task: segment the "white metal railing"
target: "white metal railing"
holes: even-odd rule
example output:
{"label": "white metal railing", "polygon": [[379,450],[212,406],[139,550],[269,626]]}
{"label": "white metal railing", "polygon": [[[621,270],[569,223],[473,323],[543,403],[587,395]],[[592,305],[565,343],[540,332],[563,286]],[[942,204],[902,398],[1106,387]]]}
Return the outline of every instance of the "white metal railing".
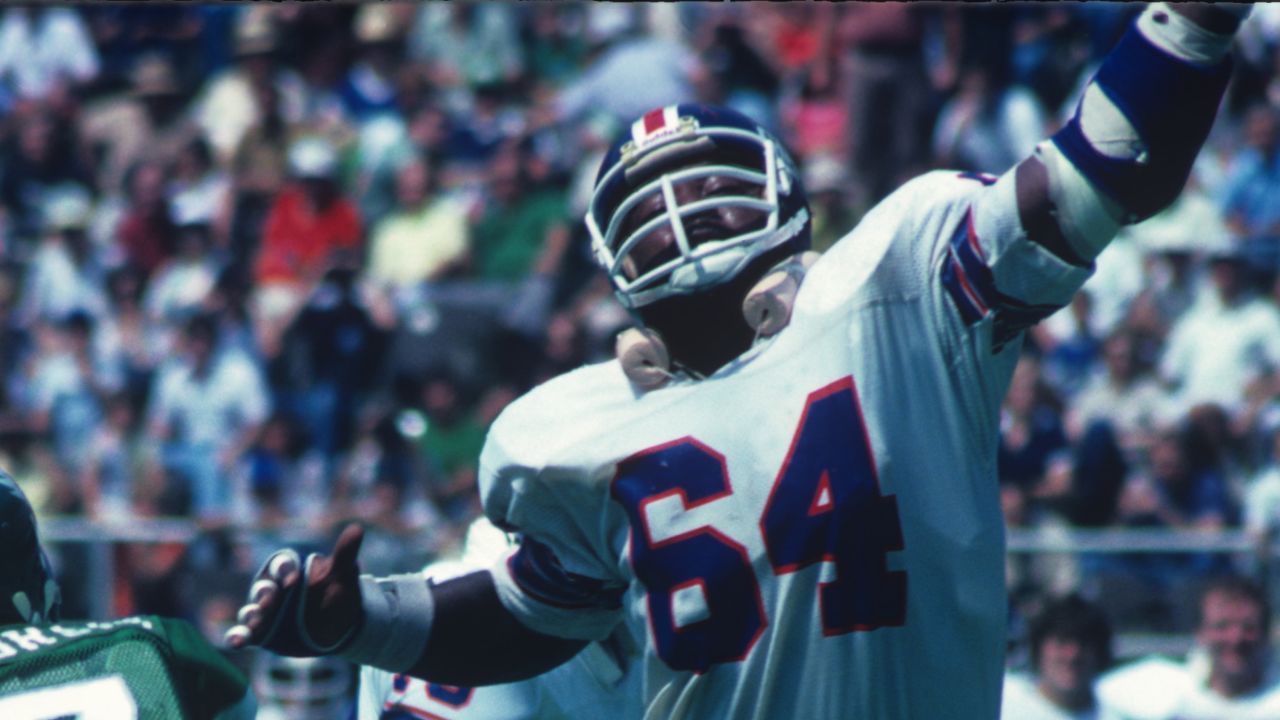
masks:
{"label": "white metal railing", "polygon": [[[1236,529],[1212,531],[1153,529],[1010,528],[1007,532],[1007,549],[1010,554],[1028,555],[1060,553],[1074,555],[1088,554],[1205,552],[1228,554],[1248,554],[1264,563],[1258,570],[1267,573],[1280,568],[1280,542],[1273,543],[1266,554],[1258,553],[1259,547],[1246,532]],[[192,520],[173,518],[153,518],[122,521],[100,521],[74,517],[48,517],[41,520],[41,538],[47,544],[81,543],[89,545],[89,564],[83,570],[91,587],[110,587],[115,577],[113,545],[135,543],[171,543],[190,544],[202,534],[201,528]],[[233,541],[243,544],[265,539],[283,544],[324,543],[332,536],[327,532],[301,523],[268,529],[237,527],[230,530]],[[1117,636],[1117,651],[1122,655],[1145,651],[1170,651],[1188,646],[1191,638],[1186,635],[1152,636]],[[102,618],[115,616],[111,592],[94,592],[88,599],[92,616]],[[420,537],[411,536],[403,539],[419,547],[431,546],[430,539],[425,533]]]}

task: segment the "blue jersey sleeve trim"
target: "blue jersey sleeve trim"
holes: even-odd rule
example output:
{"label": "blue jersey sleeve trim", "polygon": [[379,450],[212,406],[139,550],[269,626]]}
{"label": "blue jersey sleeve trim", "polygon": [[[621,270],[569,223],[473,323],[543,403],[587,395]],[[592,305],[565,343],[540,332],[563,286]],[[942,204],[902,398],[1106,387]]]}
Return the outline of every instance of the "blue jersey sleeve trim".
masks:
{"label": "blue jersey sleeve trim", "polygon": [[1059,306],[1051,304],[1030,304],[1000,292],[996,285],[994,275],[986,260],[974,226],[972,210],[951,238],[941,272],[940,279],[966,325],[973,325],[990,314],[994,315],[993,345],[996,352],[1020,333],[1057,311]]}
{"label": "blue jersey sleeve trim", "polygon": [[602,580],[572,573],[563,568],[551,548],[525,536],[519,550],[507,560],[511,576],[522,592],[540,603],[563,609],[598,609],[615,610],[621,607],[621,599],[626,587],[611,586]]}

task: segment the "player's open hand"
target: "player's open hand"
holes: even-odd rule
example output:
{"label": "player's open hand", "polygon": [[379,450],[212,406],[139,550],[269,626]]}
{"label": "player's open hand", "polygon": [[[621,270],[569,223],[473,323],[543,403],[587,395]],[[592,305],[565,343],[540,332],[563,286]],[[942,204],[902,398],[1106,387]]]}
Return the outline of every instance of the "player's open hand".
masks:
{"label": "player's open hand", "polygon": [[237,616],[237,623],[226,632],[225,641],[229,648],[238,649],[250,645],[259,645],[280,655],[306,657],[328,654],[340,648],[358,628],[362,618],[358,555],[364,532],[359,525],[352,524],[343,529],[330,555],[311,554],[303,563],[296,550],[282,549],[272,554],[255,576],[247,597]]}

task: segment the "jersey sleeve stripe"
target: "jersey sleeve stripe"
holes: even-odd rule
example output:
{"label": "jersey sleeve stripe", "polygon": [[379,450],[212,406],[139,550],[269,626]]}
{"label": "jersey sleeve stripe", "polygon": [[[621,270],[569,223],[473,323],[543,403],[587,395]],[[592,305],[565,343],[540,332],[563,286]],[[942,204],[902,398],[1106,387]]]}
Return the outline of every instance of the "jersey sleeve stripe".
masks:
{"label": "jersey sleeve stripe", "polygon": [[522,542],[520,549],[508,559],[509,572],[520,590],[534,600],[553,607],[568,609],[618,609],[621,605],[621,599],[625,588],[609,586],[602,580],[572,573],[564,569],[549,547],[527,537]]}
{"label": "jersey sleeve stripe", "polygon": [[1021,332],[1056,311],[1060,306],[1053,304],[1030,304],[1001,292],[997,287],[994,274],[987,262],[983,248],[974,226],[973,215],[971,210],[952,236],[940,279],[960,313],[966,325],[971,325],[986,317],[990,313],[994,315],[995,332],[993,338],[996,349]]}
{"label": "jersey sleeve stripe", "polygon": [[971,212],[954,234],[949,244],[948,253],[941,279],[961,314],[966,324],[973,324],[987,315],[991,307],[990,299],[995,295],[994,279],[983,257],[974,232]]}

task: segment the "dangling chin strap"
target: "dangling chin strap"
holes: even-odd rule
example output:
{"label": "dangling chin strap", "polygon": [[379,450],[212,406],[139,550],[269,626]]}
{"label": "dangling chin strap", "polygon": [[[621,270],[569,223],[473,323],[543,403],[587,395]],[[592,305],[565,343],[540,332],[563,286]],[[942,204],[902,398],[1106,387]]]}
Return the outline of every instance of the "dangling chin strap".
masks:
{"label": "dangling chin strap", "polygon": [[[756,333],[756,340],[777,334],[789,323],[794,303],[805,274],[818,258],[819,254],[811,250],[789,257],[765,274],[744,296],[742,308],[746,322]],[[615,349],[624,373],[635,387],[647,391],[661,387],[674,377],[669,351],[658,333],[648,328],[631,328],[619,334]]]}

